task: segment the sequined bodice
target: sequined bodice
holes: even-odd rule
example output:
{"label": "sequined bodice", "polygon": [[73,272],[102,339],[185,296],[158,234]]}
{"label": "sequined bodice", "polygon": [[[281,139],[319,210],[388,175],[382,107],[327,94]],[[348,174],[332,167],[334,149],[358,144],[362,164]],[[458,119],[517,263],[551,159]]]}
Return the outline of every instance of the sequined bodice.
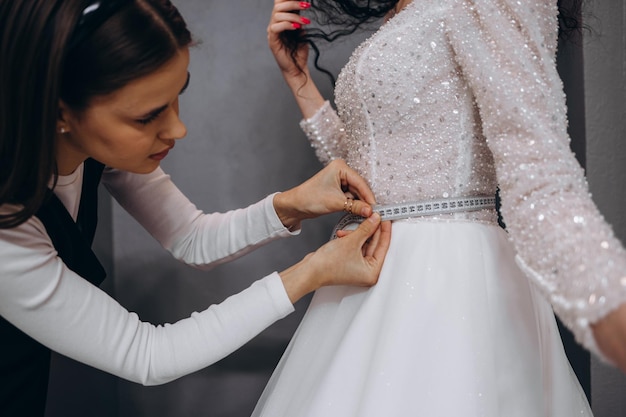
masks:
{"label": "sequined bodice", "polygon": [[379,203],[386,204],[470,195],[494,195],[496,188],[496,176],[491,153],[485,142],[473,96],[453,57],[453,52],[446,41],[441,19],[446,13],[446,7],[432,7],[437,1],[416,1],[381,27],[379,31],[358,47],[338,78],[336,89],[336,100],[339,116],[344,123],[346,135],[342,146],[346,162],[368,179]]}
{"label": "sequined bodice", "polygon": [[357,48],[340,75],[336,88],[337,113],[327,101],[312,118],[302,121],[301,125],[322,163],[342,157],[369,181],[379,203],[393,203],[434,198],[461,197],[473,194],[493,195],[497,186],[501,191],[503,217],[520,266],[544,293],[563,321],[587,348],[596,350],[590,325],[626,301],[626,251],[592,201],[584,173],[569,147],[565,99],[555,60],[557,43],[557,0],[415,0]]}

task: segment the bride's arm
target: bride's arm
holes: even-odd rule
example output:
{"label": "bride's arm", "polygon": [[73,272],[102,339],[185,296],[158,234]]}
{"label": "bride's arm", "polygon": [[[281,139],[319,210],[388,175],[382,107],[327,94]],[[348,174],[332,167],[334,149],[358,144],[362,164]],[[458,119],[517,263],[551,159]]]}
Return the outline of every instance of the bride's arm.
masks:
{"label": "bride's arm", "polygon": [[493,152],[502,200],[502,213],[512,242],[518,252],[518,262],[529,277],[544,293],[556,312],[584,346],[626,369],[626,319],[623,304],[626,299],[626,251],[591,199],[583,171],[569,147],[565,100],[555,61],[557,26],[555,1],[529,0],[523,2],[486,0],[458,0],[458,6],[446,22],[449,38],[458,63],[476,98],[489,148]]}
{"label": "bride's arm", "polygon": [[281,40],[280,35],[287,31],[293,30],[307,24],[308,20],[295,12],[308,8],[306,2],[295,2],[287,0],[276,0],[267,30],[269,46],[286,83],[290,89],[302,114],[303,118],[300,125],[307,136],[319,160],[325,164],[335,159],[344,159],[346,155],[338,149],[345,135],[343,125],[327,100],[323,97],[312,78],[307,64],[309,50],[307,45],[302,45],[294,56]]}

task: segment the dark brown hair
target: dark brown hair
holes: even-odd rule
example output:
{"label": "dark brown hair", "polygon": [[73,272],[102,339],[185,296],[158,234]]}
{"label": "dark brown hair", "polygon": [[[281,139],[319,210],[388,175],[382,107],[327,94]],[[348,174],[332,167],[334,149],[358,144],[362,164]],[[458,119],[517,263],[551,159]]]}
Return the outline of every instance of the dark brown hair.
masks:
{"label": "dark brown hair", "polygon": [[[397,4],[400,0],[310,0],[311,4],[310,12],[314,14],[314,20],[322,26],[333,28],[328,32],[315,28],[305,30],[285,31],[280,34],[282,42],[290,53],[294,63],[298,66],[297,57],[297,50],[306,44],[310,46],[314,53],[314,67],[329,76],[334,83],[334,76],[327,70],[319,66],[319,49],[316,41],[322,41],[331,42],[338,38],[351,34],[362,28],[369,29],[376,26],[369,26],[388,14]],[[558,0],[559,39],[569,39],[572,34],[581,31],[583,26],[581,18],[582,0]]]}
{"label": "dark brown hair", "polygon": [[55,149],[56,128],[60,99],[77,111],[86,108],[92,98],[110,93],[132,81],[155,71],[168,61],[181,49],[191,44],[191,36],[182,17],[169,0],[127,0],[77,44],[72,42],[78,20],[90,2],[85,0],[0,0],[0,205],[15,204],[20,207],[10,213],[0,215],[0,228],[15,227],[30,218],[43,203],[48,185],[56,176]]}

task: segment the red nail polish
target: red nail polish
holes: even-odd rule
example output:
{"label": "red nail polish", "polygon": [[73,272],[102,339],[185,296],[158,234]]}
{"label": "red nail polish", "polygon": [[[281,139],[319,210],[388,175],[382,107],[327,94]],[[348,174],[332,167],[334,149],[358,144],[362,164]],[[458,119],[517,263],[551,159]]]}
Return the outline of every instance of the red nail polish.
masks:
{"label": "red nail polish", "polygon": [[297,23],[292,23],[292,27],[296,29],[300,29],[301,28],[301,24]]}
{"label": "red nail polish", "polygon": [[310,19],[309,19],[305,17],[301,17],[300,19],[303,24],[309,24],[311,23]]}
{"label": "red nail polish", "polygon": [[303,2],[305,1],[301,2],[300,3],[300,7],[303,9],[307,9],[311,7],[311,4],[308,2]]}

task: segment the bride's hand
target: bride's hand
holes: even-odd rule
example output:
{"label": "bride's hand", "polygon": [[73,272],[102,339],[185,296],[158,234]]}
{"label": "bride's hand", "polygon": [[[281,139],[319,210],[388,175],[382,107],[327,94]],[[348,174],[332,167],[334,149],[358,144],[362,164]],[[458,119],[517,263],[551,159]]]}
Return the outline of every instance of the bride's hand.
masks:
{"label": "bride's hand", "polygon": [[626,304],[623,304],[592,325],[595,340],[598,347],[607,359],[613,362],[614,365],[620,368],[622,372],[626,373]]}
{"label": "bride's hand", "polygon": [[295,55],[295,63],[290,51],[281,40],[281,34],[287,31],[298,31],[311,22],[306,17],[300,16],[299,12],[310,8],[310,3],[306,1],[282,0],[275,0],[270,20],[267,28],[268,44],[284,77],[288,80],[299,77],[307,72],[308,45],[304,45],[300,47]]}

